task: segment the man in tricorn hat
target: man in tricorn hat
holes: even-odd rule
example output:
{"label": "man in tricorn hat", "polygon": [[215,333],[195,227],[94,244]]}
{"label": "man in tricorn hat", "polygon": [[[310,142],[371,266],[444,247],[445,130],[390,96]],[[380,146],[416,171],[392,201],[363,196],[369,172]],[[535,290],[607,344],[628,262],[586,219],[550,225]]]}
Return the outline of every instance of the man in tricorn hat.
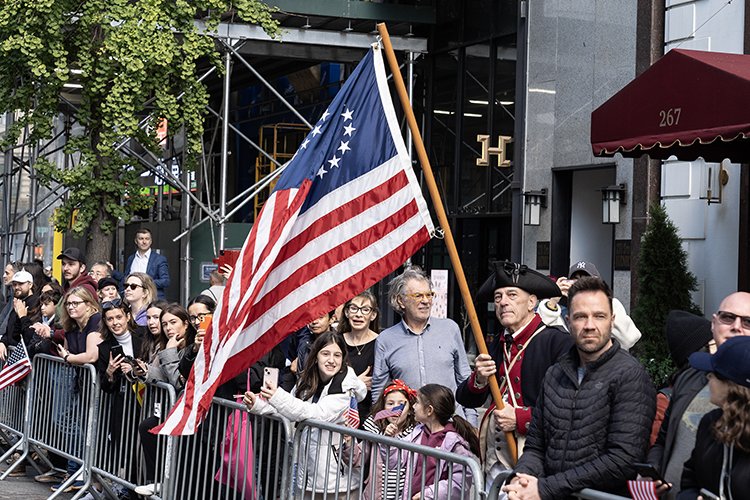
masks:
{"label": "man in tricorn hat", "polygon": [[534,406],[546,371],[560,356],[569,351],[573,344],[571,336],[557,328],[545,326],[535,309],[538,300],[561,295],[558,286],[545,276],[525,266],[507,261],[493,262],[494,271],[477,292],[476,301],[494,302],[496,316],[504,328],[503,335],[488,346],[489,354],[479,354],[476,359],[476,371],[457,388],[457,401],[466,407],[474,408],[482,406],[489,395],[489,378],[497,373],[506,408],[498,410],[493,403],[485,415],[480,426],[480,443],[485,475],[488,485],[500,471],[513,468],[504,432],[515,432],[519,455],[522,450]]}

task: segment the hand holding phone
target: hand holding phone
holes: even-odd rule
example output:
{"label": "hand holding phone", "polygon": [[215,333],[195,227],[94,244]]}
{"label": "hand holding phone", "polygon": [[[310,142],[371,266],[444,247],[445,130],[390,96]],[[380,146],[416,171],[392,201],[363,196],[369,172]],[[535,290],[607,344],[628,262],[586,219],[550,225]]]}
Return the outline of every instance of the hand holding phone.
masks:
{"label": "hand holding phone", "polygon": [[268,400],[274,395],[277,389],[278,385],[278,381],[279,369],[272,367],[264,367],[264,375],[263,384],[261,388],[260,395],[263,399]]}
{"label": "hand holding phone", "polygon": [[113,360],[117,360],[118,356],[122,357],[123,355],[124,357],[124,351],[122,345],[116,345],[111,348],[111,355]]}
{"label": "hand holding phone", "polygon": [[274,367],[265,367],[264,372],[263,387],[275,390],[278,386],[279,369]]}
{"label": "hand holding phone", "polygon": [[671,486],[658,471],[653,465],[645,463],[634,463],[633,465],[636,471],[643,477],[661,481],[663,485],[666,485],[668,491],[671,487]]}

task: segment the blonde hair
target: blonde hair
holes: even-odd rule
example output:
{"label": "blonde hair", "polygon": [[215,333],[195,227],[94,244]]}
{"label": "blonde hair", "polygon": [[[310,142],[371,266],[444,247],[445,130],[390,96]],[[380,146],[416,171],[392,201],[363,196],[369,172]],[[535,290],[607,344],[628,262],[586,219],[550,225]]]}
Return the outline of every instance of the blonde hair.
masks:
{"label": "blonde hair", "polygon": [[67,304],[70,296],[74,295],[86,303],[88,307],[86,313],[81,320],[81,324],[87,324],[91,316],[97,313],[101,313],[100,305],[94,295],[89,290],[82,286],[78,286],[70,290],[64,295],[63,299],[62,320],[63,328],[65,332],[73,332],[79,325],[79,323],[69,316]]}
{"label": "blonde hair", "polygon": [[[144,289],[145,295],[143,302],[144,306],[149,304],[158,298],[158,294],[157,289],[153,280],[148,274],[139,272],[132,272],[127,276],[123,282],[123,287],[127,280],[131,277],[135,277],[139,279]],[[133,314],[136,314],[140,311],[133,311]]]}

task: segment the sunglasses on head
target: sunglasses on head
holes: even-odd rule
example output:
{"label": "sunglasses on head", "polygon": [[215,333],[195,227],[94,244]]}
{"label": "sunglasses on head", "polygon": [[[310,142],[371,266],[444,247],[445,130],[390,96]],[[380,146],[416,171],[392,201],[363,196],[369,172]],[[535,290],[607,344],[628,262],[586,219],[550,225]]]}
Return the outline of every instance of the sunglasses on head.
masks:
{"label": "sunglasses on head", "polygon": [[126,310],[130,310],[128,303],[123,301],[120,299],[113,299],[102,304],[102,310],[105,311],[112,309],[121,307]]}

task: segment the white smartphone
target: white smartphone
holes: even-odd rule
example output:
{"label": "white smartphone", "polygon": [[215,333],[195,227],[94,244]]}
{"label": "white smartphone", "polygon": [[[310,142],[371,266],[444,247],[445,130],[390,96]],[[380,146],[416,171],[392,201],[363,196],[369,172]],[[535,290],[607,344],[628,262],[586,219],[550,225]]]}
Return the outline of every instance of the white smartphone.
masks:
{"label": "white smartphone", "polygon": [[274,367],[265,367],[264,370],[263,387],[271,389],[276,389],[278,386],[279,369]]}

